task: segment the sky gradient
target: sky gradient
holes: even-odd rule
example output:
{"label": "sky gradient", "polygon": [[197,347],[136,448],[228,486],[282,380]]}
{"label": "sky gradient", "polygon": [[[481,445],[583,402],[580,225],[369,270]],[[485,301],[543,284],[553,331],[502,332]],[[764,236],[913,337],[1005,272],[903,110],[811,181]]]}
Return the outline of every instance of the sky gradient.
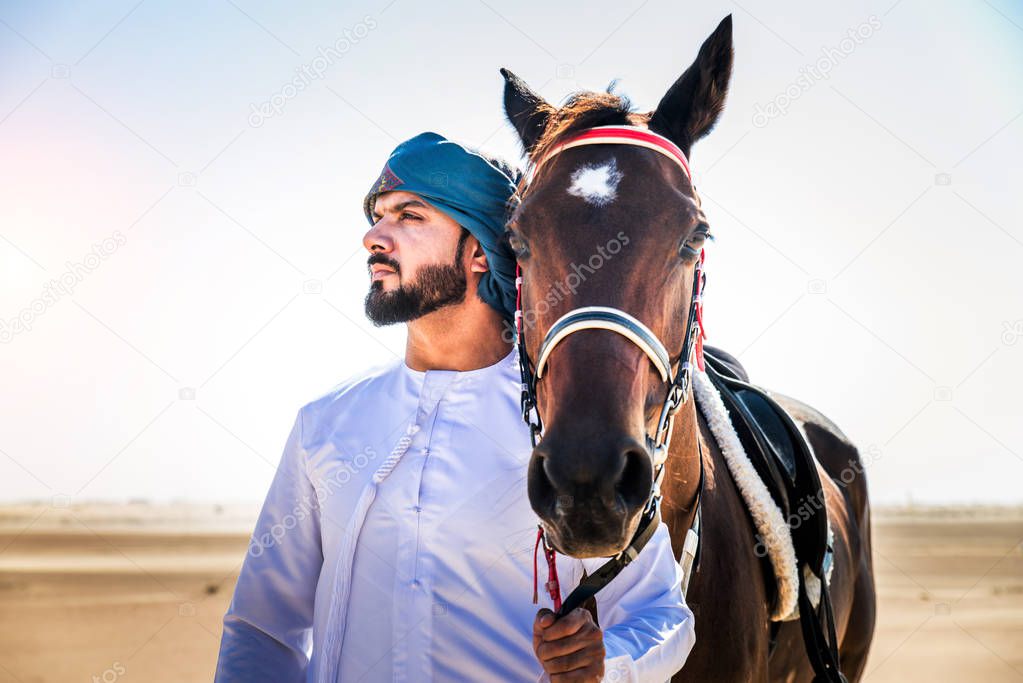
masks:
{"label": "sky gradient", "polygon": [[708,248],[707,340],[740,356],[756,382],[814,405],[838,423],[866,454],[872,495],[883,503],[1023,502],[1023,424],[1018,384],[1023,376],[1023,208],[1018,190],[1023,182],[1023,6],[1006,0],[821,3],[522,2],[509,6],[475,0],[433,6],[402,0],[351,3],[131,2],[0,4],[0,499],[261,501],[297,410],[354,372],[404,353],[404,328],[374,329],[361,312],[367,285],[361,199],[396,143],[428,129],[518,160],[517,140],[502,116],[500,66],[509,67],[554,103],[577,89],[604,89],[613,78],[641,111],[653,107],[724,15],[734,14],[735,70],[729,101],[717,129],[691,154],[695,180],[717,241]]}

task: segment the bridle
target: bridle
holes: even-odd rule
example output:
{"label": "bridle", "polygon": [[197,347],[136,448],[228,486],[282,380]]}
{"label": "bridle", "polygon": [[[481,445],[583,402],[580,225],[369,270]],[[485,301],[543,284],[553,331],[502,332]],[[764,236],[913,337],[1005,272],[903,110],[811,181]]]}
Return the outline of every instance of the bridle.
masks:
{"label": "bridle", "polygon": [[[702,344],[704,336],[702,317],[702,294],[705,282],[704,253],[702,248],[694,270],[690,306],[685,323],[682,351],[679,355],[677,372],[672,369],[671,357],[664,344],[644,323],[623,310],[606,306],[589,306],[572,309],[554,322],[542,340],[534,367],[526,350],[521,293],[523,281],[520,266],[516,266],[516,305],[515,320],[522,383],[521,404],[522,416],[529,428],[533,448],[542,440],[543,428],[537,404],[537,388],[555,348],[570,335],[583,330],[606,330],[620,335],[642,350],[668,387],[654,432],[646,434],[646,444],[654,469],[653,483],[636,532],[626,548],[586,579],[561,603],[555,572],[548,585],[559,616],[566,614],[597,592],[634,559],[652,536],[660,522],[660,491],[675,417],[689,396],[694,362],[703,370]],[[599,126],[582,131],[554,147],[530,168],[531,178],[542,165],[564,150],[586,145],[607,144],[640,146],[666,156],[674,162],[691,182],[692,178],[685,154],[672,141],[647,129],[634,126]],[[700,476],[694,520],[687,534],[683,550],[684,591],[697,553],[700,522],[700,502],[704,478],[702,445],[700,449]],[[549,566],[553,567],[553,553],[540,526],[536,546],[542,542]]]}

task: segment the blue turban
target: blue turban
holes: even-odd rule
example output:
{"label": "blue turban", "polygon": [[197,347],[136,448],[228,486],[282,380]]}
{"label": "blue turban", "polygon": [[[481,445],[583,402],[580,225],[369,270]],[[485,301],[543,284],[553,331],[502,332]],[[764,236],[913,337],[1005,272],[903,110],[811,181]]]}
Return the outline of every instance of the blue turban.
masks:
{"label": "blue turban", "polygon": [[512,168],[495,159],[491,159],[433,132],[424,132],[397,146],[388,159],[381,173],[364,200],[364,210],[368,221],[373,224],[372,210],[377,196],[388,191],[403,191],[415,194],[469,231],[480,243],[486,256],[489,269],[480,280],[478,290],[480,298],[501,313],[505,319],[512,319],[515,311],[515,258],[503,237],[508,211],[515,195],[517,174]]}

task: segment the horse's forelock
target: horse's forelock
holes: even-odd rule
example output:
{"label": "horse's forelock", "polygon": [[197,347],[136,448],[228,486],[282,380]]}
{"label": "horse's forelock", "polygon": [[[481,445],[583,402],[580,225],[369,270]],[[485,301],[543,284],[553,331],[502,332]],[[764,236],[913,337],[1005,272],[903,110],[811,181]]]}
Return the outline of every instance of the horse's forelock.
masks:
{"label": "horse's forelock", "polygon": [[[568,135],[591,127],[609,125],[645,125],[650,115],[634,112],[629,98],[611,93],[612,84],[608,92],[581,91],[570,95],[563,106],[551,112],[542,135],[530,152],[530,158],[534,162],[542,158]],[[524,190],[525,177],[519,187],[520,195]]]}

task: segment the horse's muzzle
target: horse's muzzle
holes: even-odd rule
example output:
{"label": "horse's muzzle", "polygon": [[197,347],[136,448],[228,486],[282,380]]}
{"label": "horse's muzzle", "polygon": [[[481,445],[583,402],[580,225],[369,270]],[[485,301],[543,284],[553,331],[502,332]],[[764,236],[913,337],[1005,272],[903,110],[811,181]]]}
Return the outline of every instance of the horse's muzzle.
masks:
{"label": "horse's muzzle", "polygon": [[653,469],[650,457],[643,445],[631,438],[617,440],[603,439],[587,448],[581,443],[570,450],[560,448],[556,431],[552,429],[533,452],[528,473],[528,492],[532,507],[544,523],[551,544],[562,553],[575,557],[605,557],[615,555],[627,546],[638,524],[640,514],[649,499],[653,478]]}

